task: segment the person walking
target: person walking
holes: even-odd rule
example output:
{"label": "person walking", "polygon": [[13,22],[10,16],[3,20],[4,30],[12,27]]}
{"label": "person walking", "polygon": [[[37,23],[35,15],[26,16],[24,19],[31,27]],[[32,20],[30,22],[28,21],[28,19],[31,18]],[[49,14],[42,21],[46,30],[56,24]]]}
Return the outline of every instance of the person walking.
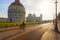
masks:
{"label": "person walking", "polygon": [[24,31],[25,27],[25,22],[23,22],[22,24],[22,28]]}
{"label": "person walking", "polygon": [[20,26],[21,29],[24,30],[26,25],[25,26],[25,22],[23,22]]}

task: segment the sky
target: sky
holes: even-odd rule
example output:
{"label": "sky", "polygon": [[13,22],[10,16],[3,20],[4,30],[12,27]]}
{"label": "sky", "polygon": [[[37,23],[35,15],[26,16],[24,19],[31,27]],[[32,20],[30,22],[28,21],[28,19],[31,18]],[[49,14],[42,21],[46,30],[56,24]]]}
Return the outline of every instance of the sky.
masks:
{"label": "sky", "polygon": [[[26,13],[26,18],[30,12],[30,14],[35,14],[37,17],[40,16],[41,13],[43,16],[43,20],[53,20],[51,19],[55,18],[55,2],[54,4],[55,0],[20,0],[20,2],[24,5]],[[0,17],[8,18],[8,7],[11,3],[15,1],[16,0],[0,0]],[[60,0],[58,0],[58,9],[57,9],[59,13],[60,11]]]}

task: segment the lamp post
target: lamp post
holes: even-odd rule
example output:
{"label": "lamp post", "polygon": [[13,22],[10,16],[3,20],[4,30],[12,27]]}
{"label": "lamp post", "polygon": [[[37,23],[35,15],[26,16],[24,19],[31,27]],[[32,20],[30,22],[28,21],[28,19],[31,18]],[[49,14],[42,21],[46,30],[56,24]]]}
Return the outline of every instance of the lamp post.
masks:
{"label": "lamp post", "polygon": [[58,32],[58,28],[57,21],[57,2],[58,4],[57,0],[56,0],[55,4],[56,8],[55,12],[56,12],[55,16],[56,14],[55,25],[55,31]]}

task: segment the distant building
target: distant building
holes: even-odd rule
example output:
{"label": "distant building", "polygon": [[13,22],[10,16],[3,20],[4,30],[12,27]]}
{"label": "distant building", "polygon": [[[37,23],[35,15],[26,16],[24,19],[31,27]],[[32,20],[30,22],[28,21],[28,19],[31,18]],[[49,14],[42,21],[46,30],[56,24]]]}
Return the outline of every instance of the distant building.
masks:
{"label": "distant building", "polygon": [[0,22],[7,22],[7,19],[9,18],[0,18]]}
{"label": "distant building", "polygon": [[26,21],[29,22],[35,21],[34,20],[33,15],[31,14],[29,14],[27,18],[26,16]]}
{"label": "distant building", "polygon": [[25,21],[25,9],[23,5],[18,1],[20,0],[15,0],[8,8],[8,22],[21,22]]}
{"label": "distant building", "polygon": [[37,18],[35,14],[31,15],[33,14],[28,14],[28,17],[26,17],[26,22],[41,22],[42,20],[42,14],[38,17]]}
{"label": "distant building", "polygon": [[40,14],[40,19],[42,22],[42,14]]}
{"label": "distant building", "polygon": [[42,20],[42,15],[41,13],[39,17],[36,17],[36,20],[35,18],[36,22],[41,22]]}

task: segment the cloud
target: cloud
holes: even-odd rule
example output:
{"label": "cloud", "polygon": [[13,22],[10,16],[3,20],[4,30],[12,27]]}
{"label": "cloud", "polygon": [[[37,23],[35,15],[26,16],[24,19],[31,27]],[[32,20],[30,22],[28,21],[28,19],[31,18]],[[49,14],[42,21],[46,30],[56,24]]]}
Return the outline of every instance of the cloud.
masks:
{"label": "cloud", "polygon": [[38,3],[39,3],[43,0],[26,0],[27,4],[33,7],[36,7]]}

